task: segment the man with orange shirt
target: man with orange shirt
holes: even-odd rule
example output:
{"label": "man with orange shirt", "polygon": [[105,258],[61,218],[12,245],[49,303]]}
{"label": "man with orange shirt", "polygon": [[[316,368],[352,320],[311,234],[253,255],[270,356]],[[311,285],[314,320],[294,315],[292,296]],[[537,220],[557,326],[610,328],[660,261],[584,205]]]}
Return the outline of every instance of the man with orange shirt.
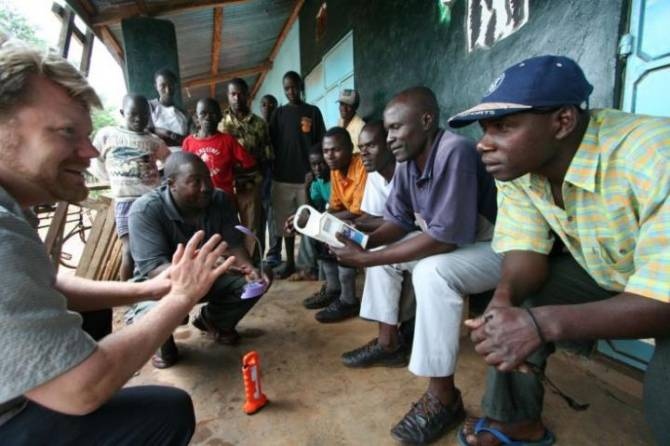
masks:
{"label": "man with orange shirt", "polygon": [[[367,173],[359,154],[353,154],[353,145],[348,132],[343,127],[333,127],[325,133],[322,143],[324,158],[331,171],[331,194],[328,212],[343,220],[353,220],[361,216],[361,204],[367,178]],[[339,283],[340,292],[338,298],[320,299],[320,305],[311,308],[326,307],[315,314],[316,320],[323,323],[336,322],[358,315],[360,304],[355,295],[355,281],[356,269],[340,265],[333,259],[323,260],[323,269],[328,283]]]}
{"label": "man with orange shirt", "polygon": [[233,196],[234,192],[233,185],[233,167],[237,165],[246,170],[255,168],[256,162],[253,156],[248,153],[237,141],[232,135],[222,133],[217,130],[217,126],[223,117],[218,102],[211,98],[199,99],[196,108],[196,119],[199,129],[197,135],[189,135],[183,142],[183,150],[197,155],[204,161],[210,172],[214,186]]}

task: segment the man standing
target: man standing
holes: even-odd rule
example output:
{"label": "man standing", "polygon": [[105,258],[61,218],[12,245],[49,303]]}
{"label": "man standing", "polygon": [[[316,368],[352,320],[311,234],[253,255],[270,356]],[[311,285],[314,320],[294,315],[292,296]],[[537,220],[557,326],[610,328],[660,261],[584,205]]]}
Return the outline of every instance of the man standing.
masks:
{"label": "man standing", "polygon": [[[235,137],[240,145],[256,159],[256,168],[252,170],[235,169],[235,198],[240,218],[241,224],[248,228],[261,240],[265,235],[261,227],[262,201],[262,189],[264,181],[264,174],[268,172],[273,155],[270,143],[268,127],[265,121],[250,111],[248,102],[249,91],[247,83],[242,78],[234,78],[228,84],[227,88],[228,102],[229,106],[223,111],[223,118],[218,129]],[[246,248],[253,258],[262,258],[262,253],[257,252],[254,237],[246,236],[245,241]]]}
{"label": "man standing", "polygon": [[149,101],[151,109],[151,121],[149,124],[149,129],[163,139],[172,151],[180,151],[183,140],[189,133],[190,120],[187,114],[174,103],[174,97],[177,86],[177,77],[173,72],[167,69],[160,69],[154,75],[155,87],[159,97]]}
{"label": "man standing", "polygon": [[[99,98],[80,73],[65,60],[55,55],[6,44],[0,48],[0,235],[2,249],[0,275],[0,358],[0,437],[3,443],[15,445],[50,444],[146,444],[187,445],[193,433],[195,424],[192,402],[185,392],[171,387],[143,386],[121,388],[145,363],[234,259],[215,267],[215,262],[227,248],[218,235],[203,244],[205,235],[200,231],[185,245],[178,246],[165,273],[143,283],[101,282],[70,276],[56,276],[36,231],[27,221],[22,210],[35,205],[59,200],[79,202],[88,196],[83,173],[98,154],[88,138],[92,130],[90,107],[101,107]],[[73,312],[104,309],[148,299],[160,299],[155,308],[136,324],[112,333],[97,343],[81,330],[81,317]]]}
{"label": "man standing", "polygon": [[[278,235],[279,231],[274,225],[274,213],[272,207],[271,193],[272,183],[272,168],[271,163],[263,173],[264,179],[262,193],[262,204],[261,233],[264,236],[260,238],[263,248],[265,248],[265,232],[267,227],[269,245],[265,260],[269,266],[274,267],[281,263],[281,246],[282,238]],[[272,116],[278,105],[277,99],[272,94],[267,94],[261,98],[260,106],[262,119],[269,125]],[[272,149],[273,157],[274,159],[274,149]]]}
{"label": "man standing", "polygon": [[[132,255],[136,265],[136,278],[141,280],[157,276],[169,267],[169,255],[178,245],[188,239],[198,230],[203,230],[206,237],[220,233],[228,243],[226,255],[235,257],[234,267],[239,274],[224,274],[216,280],[203,299],[209,302],[201,310],[199,316],[192,322],[196,327],[212,336],[216,342],[231,346],[239,341],[239,335],[235,329],[238,322],[250,310],[260,297],[242,300],[240,296],[247,281],[260,278],[260,272],[254,268],[247,252],[242,244],[242,234],[234,228],[239,222],[231,198],[222,191],[214,188],[207,166],[196,154],[180,152],[170,156],[165,167],[166,185],[138,199],[133,205],[130,212],[130,235]],[[158,368],[168,368],[178,360],[178,351],[174,340],[171,336],[153,359],[152,364]]]}
{"label": "man standing", "polygon": [[491,250],[490,242],[496,211],[494,181],[486,172],[471,140],[439,129],[439,111],[434,93],[426,87],[414,87],[399,93],[387,105],[384,112],[384,124],[388,131],[387,142],[397,161],[393,188],[385,209],[384,224],[371,234],[368,243],[369,249],[386,245],[383,249],[366,251],[343,237],[338,237],[347,246],[332,249],[342,263],[357,267],[367,267],[360,317],[380,322],[380,335],[377,339],[359,349],[358,361],[368,362],[379,361],[404,353],[398,329],[399,306],[404,271],[411,271],[416,301],[416,321],[409,370],[418,376],[431,377],[427,391],[390,433],[396,440],[412,443],[432,442],[464,418],[462,398],[454,383],[454,378],[464,295],[482,292],[494,287],[499,277],[500,258]]}
{"label": "man standing", "polygon": [[[670,444],[670,431],[666,426],[670,415],[670,265],[668,258],[670,239],[670,119],[628,114],[613,110],[587,110],[588,98],[592,90],[580,67],[568,57],[542,56],[525,60],[507,69],[492,85],[480,105],[450,118],[450,126],[462,126],[478,120],[485,134],[477,145],[487,169],[498,181],[501,206],[493,243],[494,250],[504,254],[501,279],[486,312],[479,318],[467,322],[477,351],[490,366],[482,407],[486,418],[468,421],[458,437],[461,445],[497,445],[502,435],[528,445],[552,445],[554,438],[541,421],[544,392],[540,377],[555,342],[616,338],[656,338],[655,351],[646,371],[644,391],[645,412],[659,446]],[[550,256],[556,234],[568,252]]]}
{"label": "man standing", "polygon": [[325,131],[322,115],[317,107],[306,103],[302,99],[302,80],[299,74],[290,70],[283,76],[283,88],[289,103],[280,107],[273,113],[270,126],[271,141],[275,152],[273,172],[272,199],[276,228],[284,231],[286,254],[286,264],[278,273],[278,278],[286,278],[295,272],[294,236],[284,230],[284,224],[289,216],[293,214],[298,207],[306,202],[304,187],[305,176],[310,171],[309,160],[309,149],[315,144],[321,141]]}
{"label": "man standing", "polygon": [[338,126],[346,129],[350,136],[354,147],[354,153],[358,153],[358,141],[359,135],[365,123],[356,112],[360,104],[360,96],[357,90],[351,89],[345,89],[340,92],[338,100],[340,117],[338,121]]}

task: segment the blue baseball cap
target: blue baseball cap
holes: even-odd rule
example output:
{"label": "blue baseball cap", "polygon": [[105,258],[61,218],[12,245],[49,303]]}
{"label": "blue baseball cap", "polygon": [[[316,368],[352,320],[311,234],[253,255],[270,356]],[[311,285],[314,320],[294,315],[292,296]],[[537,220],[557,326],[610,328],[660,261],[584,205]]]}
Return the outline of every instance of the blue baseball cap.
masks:
{"label": "blue baseball cap", "polygon": [[594,88],[586,79],[582,70],[574,60],[561,56],[545,55],[527,59],[508,68],[491,84],[486,94],[478,105],[453,116],[448,121],[449,126],[456,128],[468,125],[475,121],[495,118],[536,108],[555,107],[566,105],[575,105],[585,110],[588,106],[588,98]]}

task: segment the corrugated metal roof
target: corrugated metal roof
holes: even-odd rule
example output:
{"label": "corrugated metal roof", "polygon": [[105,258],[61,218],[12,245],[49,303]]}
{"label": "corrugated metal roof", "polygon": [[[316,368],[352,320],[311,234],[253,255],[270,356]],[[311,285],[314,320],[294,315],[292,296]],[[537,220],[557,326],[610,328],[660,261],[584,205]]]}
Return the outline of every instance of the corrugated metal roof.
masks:
{"label": "corrugated metal roof", "polygon": [[[275,43],[295,4],[295,0],[250,0],[224,5],[219,66],[219,74],[258,66],[266,62]],[[159,18],[172,21],[175,25],[181,78],[186,79],[209,77],[211,68],[211,55],[214,7],[184,10],[160,15]],[[134,1],[122,0],[89,0],[99,14],[113,11],[120,7],[137,5]],[[192,87],[182,93],[185,106],[192,108],[196,99],[203,96],[209,96],[209,86]],[[118,42],[123,45],[121,25],[119,21],[107,25]],[[163,0],[143,0],[148,9],[176,3]],[[217,98],[225,103],[225,83],[220,83],[216,89]],[[251,75],[245,78],[251,89],[259,75]]]}

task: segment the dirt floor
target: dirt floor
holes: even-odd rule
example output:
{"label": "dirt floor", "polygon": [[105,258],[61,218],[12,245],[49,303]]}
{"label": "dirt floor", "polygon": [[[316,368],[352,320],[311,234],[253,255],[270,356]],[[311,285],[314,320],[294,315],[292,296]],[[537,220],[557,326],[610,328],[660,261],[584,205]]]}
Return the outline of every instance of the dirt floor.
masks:
{"label": "dirt floor", "polygon": [[[168,370],[156,370],[147,364],[128,385],[161,384],[187,389],[193,397],[198,422],[193,444],[213,446],[236,445],[378,445],[395,444],[388,432],[425,390],[426,380],[414,376],[404,368],[347,369],[340,364],[340,353],[361,345],[375,336],[376,326],[359,319],[328,325],[320,324],[313,319],[313,312],[302,308],[301,299],[320,288],[318,282],[293,282],[279,281],[241,323],[239,329],[243,339],[239,346],[227,347],[215,344],[190,325],[179,328],[175,335],[182,355],[182,361]],[[641,411],[641,384],[638,380],[597,362],[559,352],[550,363],[548,374],[561,388],[578,400],[592,404],[586,412],[574,412],[557,396],[547,391],[545,418],[547,424],[556,434],[559,445],[651,445],[652,441]],[[457,373],[457,382],[469,413],[478,414],[485,368],[468,340],[464,337]],[[251,349],[260,352],[263,390],[272,402],[258,413],[249,417],[242,412],[244,393],[241,372],[241,357]],[[451,432],[435,444],[457,445],[455,433]]]}

